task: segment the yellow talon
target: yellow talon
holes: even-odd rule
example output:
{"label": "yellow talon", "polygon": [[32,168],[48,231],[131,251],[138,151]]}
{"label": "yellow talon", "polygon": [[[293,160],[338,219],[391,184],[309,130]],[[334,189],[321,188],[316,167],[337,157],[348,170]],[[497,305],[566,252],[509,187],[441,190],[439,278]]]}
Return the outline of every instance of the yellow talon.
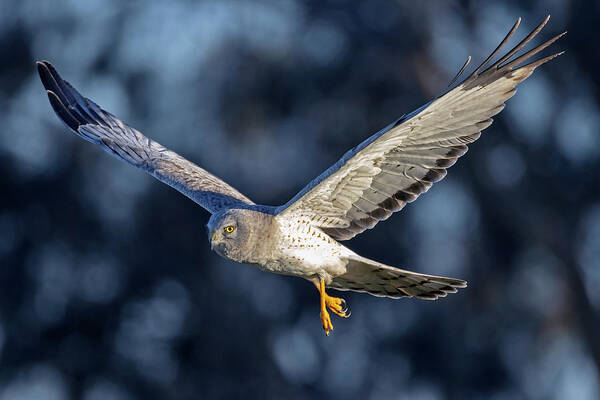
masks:
{"label": "yellow talon", "polygon": [[318,288],[320,293],[320,303],[321,309],[320,316],[324,331],[327,336],[333,328],[329,314],[327,308],[339,316],[346,318],[350,316],[347,305],[344,299],[333,297],[328,295],[325,291],[325,284],[323,280],[320,280]]}

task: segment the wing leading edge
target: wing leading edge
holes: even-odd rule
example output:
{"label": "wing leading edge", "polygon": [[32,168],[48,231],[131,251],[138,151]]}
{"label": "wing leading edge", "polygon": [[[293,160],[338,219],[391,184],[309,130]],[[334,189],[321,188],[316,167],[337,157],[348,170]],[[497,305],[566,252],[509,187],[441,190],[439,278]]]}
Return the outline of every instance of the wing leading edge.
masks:
{"label": "wing leading edge", "polygon": [[252,206],[254,203],[229,185],[200,167],[145,136],[140,132],[129,126],[113,115],[105,111],[92,101],[84,97],[66,81],[62,79],[53,66],[47,61],[37,62],[38,71],[52,107],[59,118],[74,132],[83,139],[99,145],[110,154],[134,166],[144,170],[163,182],[178,190],[210,212],[214,213],[226,208]]}
{"label": "wing leading edge", "polygon": [[[558,56],[562,52],[519,66],[561,37],[566,32],[556,36],[515,58],[509,60],[536,36],[549,20],[549,16],[511,50],[492,65],[480,72],[498,53],[515,32],[520,24],[520,17],[499,45],[471,74],[454,88],[404,117],[399,119],[348,152],[336,163],[310,183],[286,204],[278,208],[276,212],[281,215],[306,217],[336,240],[347,240],[384,220],[426,191],[436,182],[444,178],[448,168],[467,152],[467,145],[478,139],[482,130],[491,125],[493,116],[503,110],[505,101],[514,95],[517,85],[531,75],[535,68]],[[469,58],[453,82],[465,71]]]}

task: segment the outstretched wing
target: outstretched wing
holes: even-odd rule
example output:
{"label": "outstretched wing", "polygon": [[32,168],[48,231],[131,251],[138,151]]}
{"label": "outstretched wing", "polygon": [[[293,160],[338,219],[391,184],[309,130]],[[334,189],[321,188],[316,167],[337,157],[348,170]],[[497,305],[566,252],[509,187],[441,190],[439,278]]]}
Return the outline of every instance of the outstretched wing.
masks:
{"label": "outstretched wing", "polygon": [[86,140],[99,145],[107,152],[133,165],[146,171],[161,181],[176,189],[212,213],[225,208],[236,207],[253,204],[250,200],[221,180],[198,166],[140,133],[77,92],[68,82],[63,80],[51,64],[47,61],[37,62],[38,71],[54,111],[63,122],[79,136]]}
{"label": "outstretched wing", "polygon": [[[515,32],[520,22],[519,18],[502,42],[488,58],[469,76],[455,88],[388,126],[345,154],[339,161],[310,183],[286,204],[278,208],[278,213],[291,217],[301,216],[310,219],[312,224],[321,228],[334,239],[347,240],[375,225],[414,200],[446,175],[446,169],[454,164],[459,157],[466,153],[468,144],[479,138],[480,132],[492,123],[491,117],[503,110],[505,101],[515,94],[517,85],[528,77],[538,66],[563,53],[558,53],[522,66],[515,68],[551,44],[565,33],[557,36],[512,60],[508,60],[534,38],[549,20],[549,16],[515,47],[484,71],[479,73]],[[458,75],[464,71],[465,64]]]}

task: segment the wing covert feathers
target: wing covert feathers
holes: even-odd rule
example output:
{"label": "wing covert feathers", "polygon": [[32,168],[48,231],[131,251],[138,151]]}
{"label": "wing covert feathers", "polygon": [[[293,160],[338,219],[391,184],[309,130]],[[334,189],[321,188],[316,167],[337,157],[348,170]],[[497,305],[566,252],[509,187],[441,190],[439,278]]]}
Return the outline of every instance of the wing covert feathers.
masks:
{"label": "wing covert feathers", "polygon": [[[306,217],[336,240],[347,240],[372,227],[417,198],[446,175],[446,170],[468,151],[468,145],[479,138],[482,130],[491,125],[493,116],[502,111],[505,102],[515,94],[517,85],[531,75],[535,68],[558,56],[561,52],[530,62],[532,57],[559,39],[564,33],[558,35],[519,56],[513,57],[535,37],[549,20],[549,16],[514,47],[490,66],[486,67],[515,33],[520,23],[519,18],[494,51],[466,78],[454,88],[377,133],[346,154],[335,164],[308,185],[289,202],[277,209],[279,214]],[[470,60],[469,58],[453,81],[460,77]]]}
{"label": "wing covert feathers", "polygon": [[66,81],[62,79],[53,66],[47,61],[40,61],[37,65],[40,78],[46,90],[49,101],[57,116],[74,132],[83,139],[99,145],[112,155],[148,172],[161,181],[175,188],[212,213],[224,208],[254,204],[239,192],[218,178],[198,166],[143,135],[142,133],[129,126],[113,115],[105,111],[92,101],[84,97]]}

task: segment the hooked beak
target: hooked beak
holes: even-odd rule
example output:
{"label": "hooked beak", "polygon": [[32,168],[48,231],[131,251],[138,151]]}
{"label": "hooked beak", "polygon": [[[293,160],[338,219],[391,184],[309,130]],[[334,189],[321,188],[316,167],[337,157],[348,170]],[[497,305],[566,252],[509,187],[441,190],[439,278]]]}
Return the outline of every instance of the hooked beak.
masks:
{"label": "hooked beak", "polygon": [[211,250],[223,257],[227,258],[224,252],[225,250],[225,244],[223,241],[223,237],[215,232],[210,235],[211,241],[210,239],[210,244]]}

